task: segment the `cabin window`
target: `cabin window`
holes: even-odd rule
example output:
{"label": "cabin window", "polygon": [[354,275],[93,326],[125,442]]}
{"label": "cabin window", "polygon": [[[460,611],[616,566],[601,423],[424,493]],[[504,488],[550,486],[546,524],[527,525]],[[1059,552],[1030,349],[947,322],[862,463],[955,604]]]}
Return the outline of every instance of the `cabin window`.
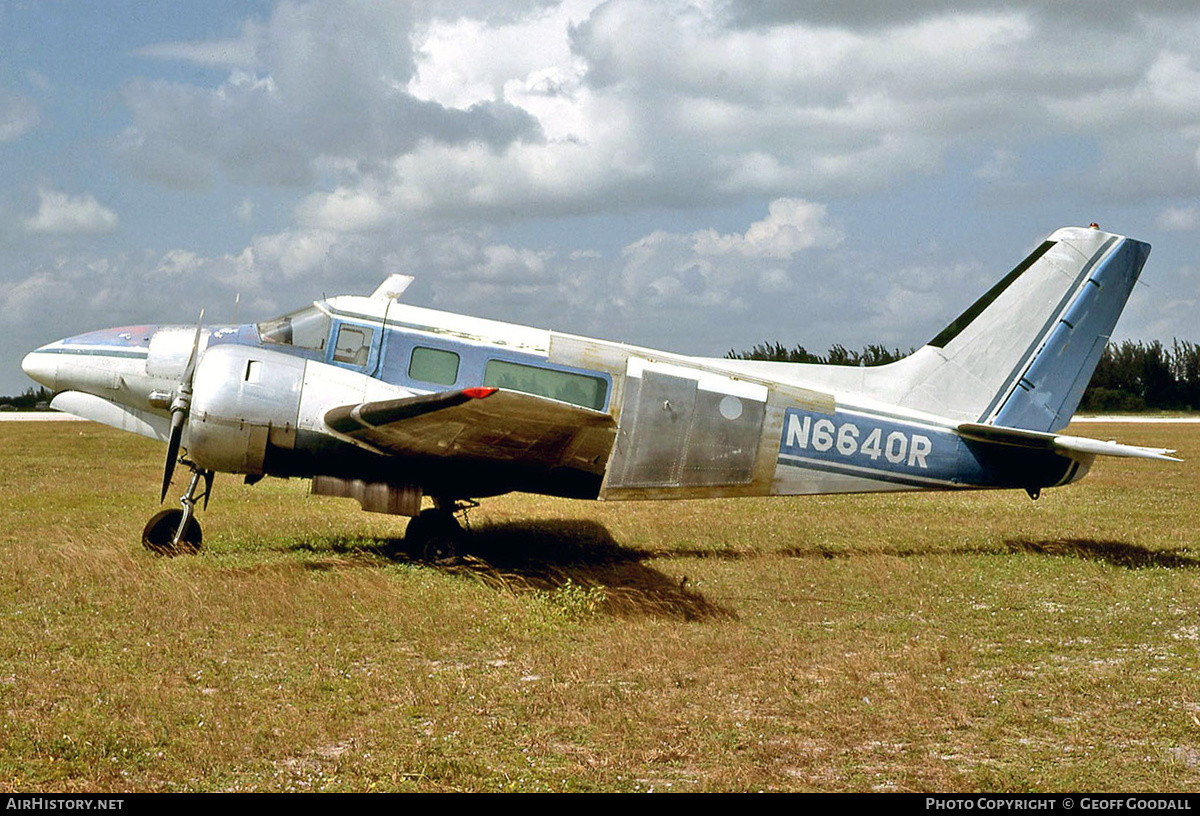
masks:
{"label": "cabin window", "polygon": [[257,324],[257,329],[262,343],[285,345],[320,351],[324,349],[329,335],[331,321],[328,315],[313,305],[278,318]]}
{"label": "cabin window", "polygon": [[513,390],[545,397],[595,410],[602,410],[607,396],[607,384],[604,379],[589,375],[555,370],[506,361],[492,359],[486,365],[483,385]]}
{"label": "cabin window", "polygon": [[345,363],[360,367],[365,367],[368,361],[373,334],[373,330],[365,327],[348,325],[342,325],[339,330],[334,351],[334,358],[335,362]]}
{"label": "cabin window", "polygon": [[409,369],[409,377],[414,380],[445,385],[452,385],[457,381],[460,358],[458,354],[444,350],[425,347],[415,347],[412,353]]}

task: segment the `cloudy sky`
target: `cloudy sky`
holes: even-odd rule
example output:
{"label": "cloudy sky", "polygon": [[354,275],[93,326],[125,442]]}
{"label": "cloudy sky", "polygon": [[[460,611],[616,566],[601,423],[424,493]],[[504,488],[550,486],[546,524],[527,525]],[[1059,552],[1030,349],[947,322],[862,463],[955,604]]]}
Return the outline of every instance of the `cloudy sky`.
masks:
{"label": "cloudy sky", "polygon": [[1058,226],[1093,222],[1154,244],[1149,265],[1118,328],[1119,337],[1199,340],[1200,237],[1200,12],[1192,0],[1133,5],[1123,0],[861,2],[857,0],[442,0],[423,2],[89,2],[0,0],[0,395],[30,386],[18,367],[24,351],[63,336],[106,326],[159,322],[230,321],[239,292],[241,320],[260,320],[326,294],[366,293],[393,271],[418,276],[407,298],[417,304],[698,354],[718,354],[770,339],[823,352],[830,344],[919,346]]}

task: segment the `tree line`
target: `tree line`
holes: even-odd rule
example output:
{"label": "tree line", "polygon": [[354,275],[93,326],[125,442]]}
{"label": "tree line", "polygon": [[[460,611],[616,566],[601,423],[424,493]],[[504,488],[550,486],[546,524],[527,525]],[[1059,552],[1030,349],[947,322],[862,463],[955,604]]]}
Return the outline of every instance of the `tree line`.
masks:
{"label": "tree line", "polygon": [[1157,410],[1200,410],[1200,345],[1187,341],[1173,340],[1170,350],[1157,340],[1147,343],[1126,340],[1119,344],[1108,344],[1081,402],[1080,410],[1102,412]]}
{"label": "tree line", "polygon": [[[1200,410],[1200,344],[1175,339],[1169,349],[1159,341],[1109,343],[1105,348],[1092,379],[1081,400],[1079,411],[1106,413],[1157,410]],[[831,347],[826,355],[813,354],[801,345],[789,348],[778,342],[763,342],[746,351],[730,350],[725,356],[730,359],[777,361],[836,365],[871,366],[893,362],[911,353],[874,344],[865,346],[861,351],[852,351],[839,344]]]}
{"label": "tree line", "polygon": [[750,351],[738,352],[732,349],[724,356],[729,359],[807,363],[830,365],[870,366],[881,365],[896,361],[912,353],[913,349],[906,352],[874,344],[865,346],[861,352],[849,350],[839,344],[831,346],[827,355],[823,356],[811,353],[802,344],[788,350],[780,343],[765,342],[754,346]]}
{"label": "tree line", "polygon": [[0,396],[0,406],[10,406],[16,410],[32,410],[39,409],[39,404],[48,404],[53,395],[51,391],[43,387],[34,388],[30,387],[17,396]]}

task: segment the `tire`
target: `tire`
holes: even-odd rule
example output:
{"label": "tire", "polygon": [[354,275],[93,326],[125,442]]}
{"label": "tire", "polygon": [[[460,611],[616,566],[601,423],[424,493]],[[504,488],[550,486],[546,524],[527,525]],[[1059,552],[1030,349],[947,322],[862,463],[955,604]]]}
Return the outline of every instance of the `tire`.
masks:
{"label": "tire", "polygon": [[434,509],[424,511],[410,521],[405,533],[405,547],[411,556],[418,557],[427,562],[436,562],[455,558],[465,537],[465,532],[450,513]]}
{"label": "tire", "polygon": [[176,548],[171,545],[183,515],[182,509],[166,509],[158,512],[150,519],[143,531],[142,543],[145,548],[160,555],[171,556],[195,554],[202,548],[202,531],[199,523],[194,516],[190,519]]}

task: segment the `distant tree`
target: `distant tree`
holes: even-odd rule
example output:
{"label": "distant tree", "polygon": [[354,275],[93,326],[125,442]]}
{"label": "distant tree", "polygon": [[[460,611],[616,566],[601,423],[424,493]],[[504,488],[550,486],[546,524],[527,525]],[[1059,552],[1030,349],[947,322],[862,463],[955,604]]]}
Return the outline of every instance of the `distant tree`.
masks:
{"label": "distant tree", "polygon": [[1178,407],[1176,383],[1172,375],[1170,359],[1161,342],[1156,340],[1145,346],[1141,360],[1141,371],[1142,395],[1147,405],[1158,408],[1173,409]]}
{"label": "distant tree", "polygon": [[912,353],[914,349],[904,352],[897,348],[890,350],[880,344],[871,344],[864,347],[860,360],[860,364],[868,366],[884,365],[898,360]]}
{"label": "distant tree", "polygon": [[1171,358],[1171,373],[1177,385],[1177,400],[1181,409],[1188,410],[1200,410],[1200,346],[1191,342],[1174,340]]}
{"label": "distant tree", "polygon": [[810,353],[800,344],[791,349],[787,349],[779,342],[765,342],[756,345],[749,351],[738,352],[732,349],[726,353],[726,359],[735,359],[800,363],[824,363],[825,359]]}
{"label": "distant tree", "polygon": [[0,397],[0,405],[9,405],[19,410],[34,410],[41,403],[48,403],[54,393],[40,385],[37,389],[30,387],[17,396],[6,396]]}
{"label": "distant tree", "polygon": [[890,350],[881,345],[874,344],[866,346],[861,352],[848,350],[839,343],[831,346],[826,356],[811,354],[802,344],[789,349],[785,347],[781,343],[768,341],[754,346],[751,350],[739,352],[732,349],[725,355],[727,359],[757,360],[766,361],[857,366],[861,365],[872,366],[881,365],[899,360],[907,354],[897,349]]}
{"label": "distant tree", "polygon": [[1200,407],[1200,350],[1193,342],[1174,340],[1170,351],[1160,342],[1126,341],[1106,346],[1080,405],[1080,410],[1098,412],[1156,410],[1189,410]]}

